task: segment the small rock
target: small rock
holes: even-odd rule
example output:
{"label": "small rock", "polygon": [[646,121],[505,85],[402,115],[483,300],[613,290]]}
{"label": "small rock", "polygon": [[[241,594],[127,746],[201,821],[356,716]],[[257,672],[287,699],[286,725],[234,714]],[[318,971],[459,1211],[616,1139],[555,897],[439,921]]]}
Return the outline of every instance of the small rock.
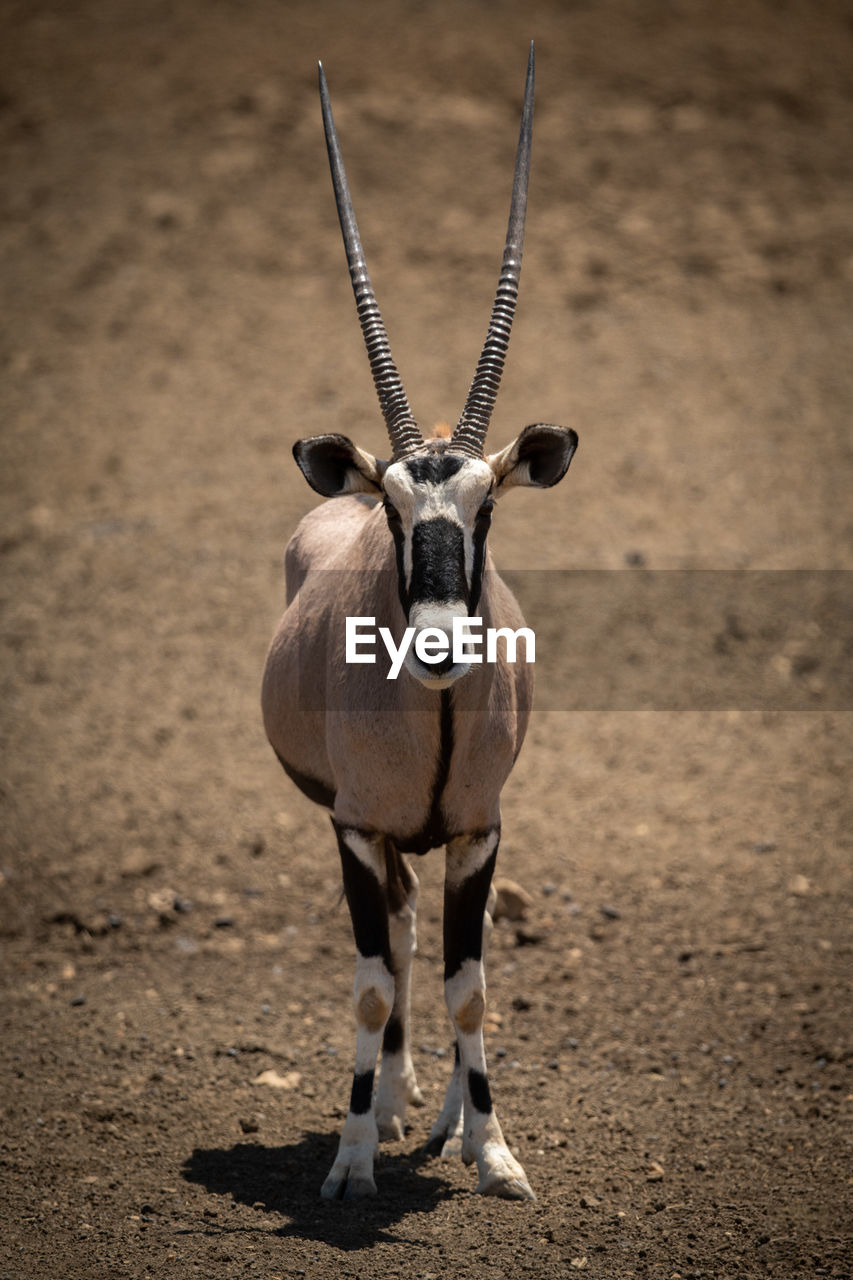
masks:
{"label": "small rock", "polygon": [[811,883],[805,875],[799,874],[791,879],[788,886],[789,892],[796,896],[807,896],[811,891]]}
{"label": "small rock", "polygon": [[242,1132],[248,1134],[257,1133],[260,1127],[258,1121],[252,1117],[241,1117],[239,1120],[239,1124]]}
{"label": "small rock", "polygon": [[122,858],[120,873],[123,877],[142,876],[149,876],[161,866],[160,862],[151,852],[143,848],[137,848],[130,851]]}
{"label": "small rock", "polygon": [[284,1076],[280,1075],[276,1070],[270,1069],[261,1073],[252,1082],[257,1085],[265,1085],[269,1087],[286,1090],[292,1090],[298,1088],[301,1082],[301,1073],[294,1071],[289,1072]]}
{"label": "small rock", "polygon": [[665,1172],[662,1164],[658,1161],[652,1161],[648,1167],[646,1173],[646,1180],[649,1182],[658,1182],[663,1180],[665,1176]]}
{"label": "small rock", "polygon": [[497,895],[496,902],[492,915],[494,921],[504,918],[514,921],[525,920],[528,909],[532,906],[533,900],[529,894],[517,883],[507,879],[495,879],[494,886]]}
{"label": "small rock", "polygon": [[603,905],[599,908],[601,913],[606,919],[617,920],[621,919],[621,913],[617,908],[607,905]]}
{"label": "small rock", "polygon": [[149,893],[147,900],[149,907],[162,915],[167,914],[174,910],[179,897],[170,887],[165,887]]}

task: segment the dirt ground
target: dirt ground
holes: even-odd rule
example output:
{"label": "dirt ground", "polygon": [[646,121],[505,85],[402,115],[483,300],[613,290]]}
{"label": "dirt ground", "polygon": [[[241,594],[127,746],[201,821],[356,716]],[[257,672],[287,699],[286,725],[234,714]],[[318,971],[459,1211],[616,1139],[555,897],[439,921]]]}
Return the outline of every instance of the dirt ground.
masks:
{"label": "dirt ground", "polygon": [[[606,1277],[851,1277],[851,705],[838,670],[821,665],[828,636],[849,665],[844,582],[853,562],[850,408],[853,403],[853,9],[833,0],[530,3],[222,0],[4,0],[0,46],[2,471],[2,1087],[0,1275],[5,1280],[164,1277]],[[283,602],[282,548],[314,498],[289,456],[297,436],[342,429],[376,453],[386,452],[340,245],[321,132],[314,68],[324,58],[367,254],[397,360],[421,423],[458,414],[482,341],[501,256],[527,42],[537,39],[537,117],[520,308],[490,439],[500,446],[534,419],[575,426],[582,446],[558,489],[511,495],[490,535],[499,565],[553,573],[539,615],[556,648],[525,749],[506,791],[500,868],[532,896],[526,920],[497,925],[489,961],[488,1045],[497,1110],[539,1198],[522,1206],[475,1197],[473,1171],[421,1152],[452,1064],[441,984],[441,854],[419,861],[423,890],[414,1008],[415,1065],[428,1102],[402,1143],[381,1149],[377,1199],[354,1207],[319,1200],[348,1100],[354,1035],[351,937],[328,818],[287,783],[263,737],[257,695],[266,646]],[[615,584],[646,568],[803,584],[803,610],[760,609],[753,628],[720,604],[712,626],[688,634],[679,709],[662,710],[672,670],[638,609],[617,610],[575,665],[573,571],[598,571]],[[769,646],[759,705],[734,693],[690,700],[692,661],[734,665],[753,631]],[[809,604],[817,570],[839,571],[823,614]]]}

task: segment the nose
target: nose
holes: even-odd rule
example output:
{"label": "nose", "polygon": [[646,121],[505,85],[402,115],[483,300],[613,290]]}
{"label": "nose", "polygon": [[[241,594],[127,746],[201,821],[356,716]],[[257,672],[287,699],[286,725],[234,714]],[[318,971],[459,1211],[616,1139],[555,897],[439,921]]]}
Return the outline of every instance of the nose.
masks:
{"label": "nose", "polygon": [[436,663],[432,664],[433,671],[438,675],[442,675],[449,671],[454,665],[452,649]]}

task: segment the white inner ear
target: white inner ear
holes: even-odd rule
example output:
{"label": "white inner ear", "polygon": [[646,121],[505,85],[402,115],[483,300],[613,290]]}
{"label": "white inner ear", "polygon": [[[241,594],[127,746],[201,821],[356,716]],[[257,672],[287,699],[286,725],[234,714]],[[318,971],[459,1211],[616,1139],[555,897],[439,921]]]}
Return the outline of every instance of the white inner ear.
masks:
{"label": "white inner ear", "polygon": [[494,491],[495,498],[499,497],[501,493],[517,484],[529,484],[529,463],[518,464],[518,438],[502,450],[487,457],[486,460],[494,475],[497,482]]}
{"label": "white inner ear", "polygon": [[381,485],[382,477],[387,466],[387,462],[376,459],[373,455],[355,445],[353,451],[353,468],[348,472],[346,491],[350,492],[365,491],[370,492]]}

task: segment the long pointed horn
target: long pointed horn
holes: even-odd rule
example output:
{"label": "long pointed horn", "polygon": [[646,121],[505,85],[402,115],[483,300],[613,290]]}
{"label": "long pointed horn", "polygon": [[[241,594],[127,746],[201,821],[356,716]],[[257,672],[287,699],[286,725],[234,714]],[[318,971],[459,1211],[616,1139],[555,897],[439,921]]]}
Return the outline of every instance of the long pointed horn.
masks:
{"label": "long pointed horn", "polygon": [[521,267],[532,133],[534,88],[534,46],[531,40],[506,242],[498,287],[485,342],[461,417],[452,437],[453,447],[480,458],[483,454],[485,439],[501,380],[517,299]]}
{"label": "long pointed horn", "polygon": [[379,401],[396,458],[423,446],[423,438],[417,426],[391,352],[387,335],[370,279],[354,213],[331,108],[323,66],[319,63],[319,84],[326,141],[336,201],[359,319]]}

